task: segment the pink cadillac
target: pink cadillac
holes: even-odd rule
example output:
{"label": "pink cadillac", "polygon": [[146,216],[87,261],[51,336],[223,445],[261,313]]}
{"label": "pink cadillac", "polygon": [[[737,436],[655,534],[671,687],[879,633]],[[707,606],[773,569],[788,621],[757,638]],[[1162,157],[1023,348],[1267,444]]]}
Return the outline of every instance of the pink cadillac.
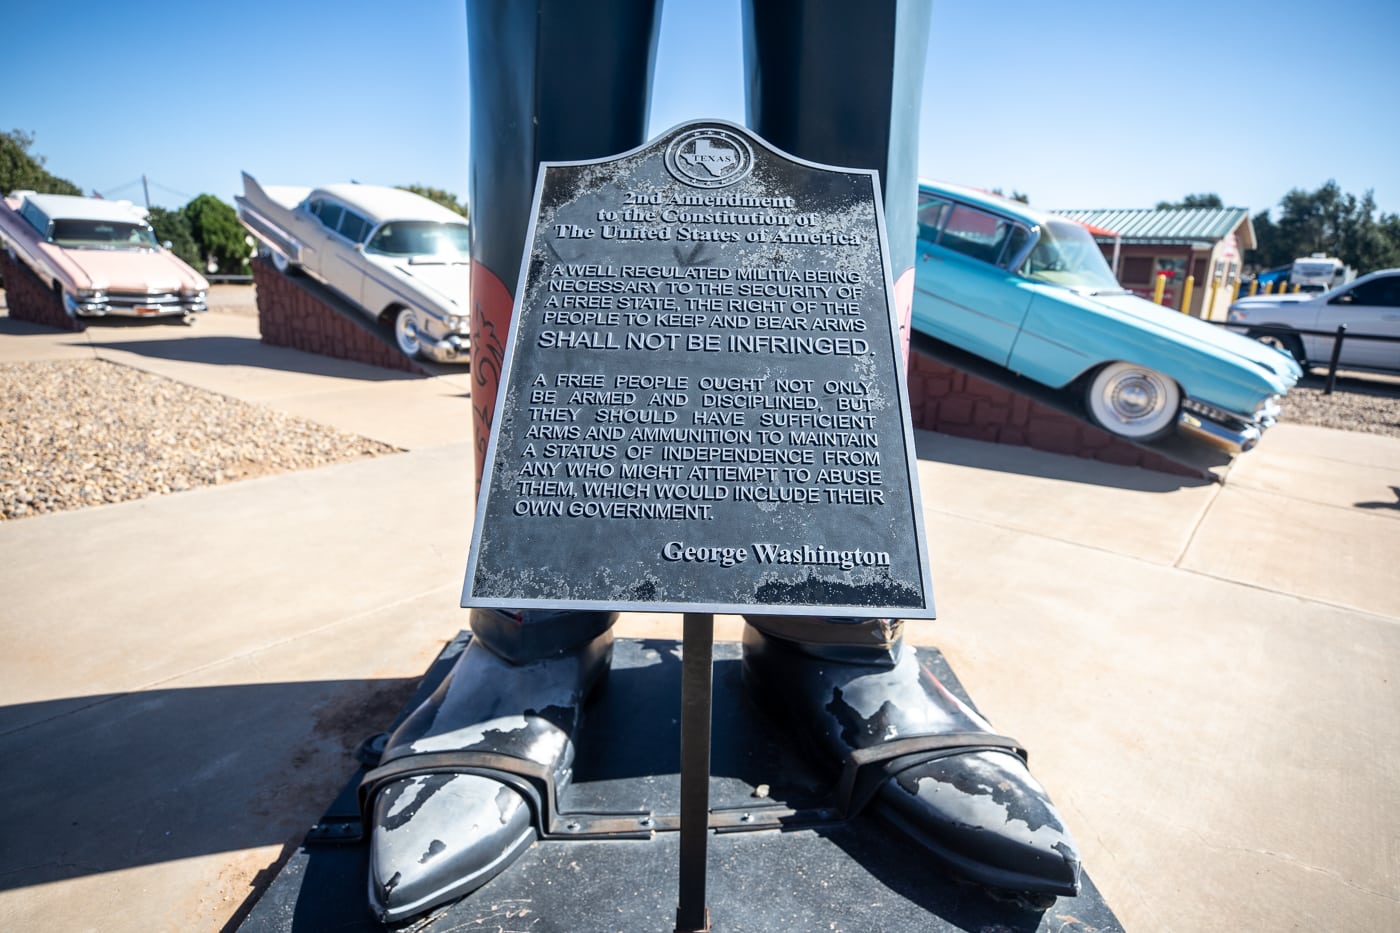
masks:
{"label": "pink cadillac", "polygon": [[43,284],[55,292],[69,317],[132,316],[180,316],[188,324],[195,313],[207,311],[207,280],[158,243],[143,210],[127,202],[16,191],[0,205],[0,242],[12,258],[31,269]]}

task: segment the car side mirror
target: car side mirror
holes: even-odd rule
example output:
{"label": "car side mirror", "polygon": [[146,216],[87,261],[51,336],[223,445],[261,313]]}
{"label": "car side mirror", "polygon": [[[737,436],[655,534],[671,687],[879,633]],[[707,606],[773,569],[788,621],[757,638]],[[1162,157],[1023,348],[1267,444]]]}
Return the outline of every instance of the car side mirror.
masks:
{"label": "car side mirror", "polygon": [[353,248],[355,251],[363,253],[365,248],[365,244],[356,242],[353,246]]}
{"label": "car side mirror", "polygon": [[165,240],[160,243],[162,247],[167,250],[171,250],[173,247],[173,242],[170,240]]}

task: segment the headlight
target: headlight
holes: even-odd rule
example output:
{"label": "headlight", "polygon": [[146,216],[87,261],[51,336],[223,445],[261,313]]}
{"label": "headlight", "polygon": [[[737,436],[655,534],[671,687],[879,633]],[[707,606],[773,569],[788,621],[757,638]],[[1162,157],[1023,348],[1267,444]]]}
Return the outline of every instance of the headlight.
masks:
{"label": "headlight", "polygon": [[470,320],[468,316],[449,315],[447,318],[447,323],[450,328],[455,330],[468,325]]}
{"label": "headlight", "polygon": [[104,289],[81,289],[77,291],[77,298],[83,301],[106,301],[106,293]]}

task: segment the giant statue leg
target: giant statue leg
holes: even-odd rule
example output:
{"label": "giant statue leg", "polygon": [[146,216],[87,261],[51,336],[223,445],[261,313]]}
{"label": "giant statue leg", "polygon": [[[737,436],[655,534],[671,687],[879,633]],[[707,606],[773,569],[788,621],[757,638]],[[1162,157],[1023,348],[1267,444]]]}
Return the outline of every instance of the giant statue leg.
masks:
{"label": "giant statue leg", "polygon": [[[911,737],[958,735],[966,744],[894,759],[870,806],[959,874],[992,887],[1021,892],[1073,894],[1079,890],[1079,855],[1051,802],[1014,751],[980,744],[977,735],[991,732],[986,722],[956,699],[904,647],[901,625],[896,620],[750,617],[744,640],[744,673],[752,695],[835,767],[853,757]],[[878,170],[881,179],[895,297],[907,354],[917,205],[918,117],[928,30],[928,5],[918,0],[894,0],[857,4],[834,0],[745,0],[743,9],[749,124],[758,134],[785,151],[816,162]]]}
{"label": "giant statue leg", "polygon": [[745,0],[742,7],[748,126],[764,139],[788,153],[819,163],[877,170],[882,185],[890,265],[895,284],[896,311],[907,356],[917,222],[917,188],[920,102],[925,58],[928,53],[929,5],[925,0],[880,0],[854,4],[841,0]]}
{"label": "giant statue leg", "polygon": [[[535,837],[527,802],[494,767],[511,757],[545,769],[567,783],[582,703],[608,667],[611,613],[474,611],[470,623],[475,637],[442,686],[390,737],[382,762],[396,772],[365,801],[372,818],[370,898],[384,920],[399,921],[475,889],[508,865]],[[487,445],[538,163],[608,156],[642,143],[658,21],[654,0],[610,0],[582,5],[569,0],[474,0],[468,6],[472,106],[470,199],[473,225],[473,405],[479,482]],[[928,10],[912,0],[851,4],[835,0],[746,0],[744,14],[751,127],[778,147],[812,161],[877,169],[881,174],[897,303],[907,324],[914,239],[918,102]],[[944,691],[903,648],[898,624],[887,620],[753,618],[745,638],[745,674],[756,698],[806,732],[812,745],[835,764],[897,738],[986,732],[986,723]],[[1014,890],[1068,893],[1077,887],[1078,856],[1047,798],[1017,756],[972,738],[971,745],[897,758],[870,804],[944,862],[976,880]]]}
{"label": "giant statue leg", "polygon": [[[517,759],[547,768],[560,791],[567,785],[582,703],[609,666],[615,613],[477,610],[471,614],[472,640],[441,687],[390,737],[380,765],[405,767],[405,775],[377,787],[367,806],[371,815],[370,901],[380,918],[398,922],[473,890],[504,869],[536,838],[535,822],[523,796],[485,767],[453,772],[453,764]],[[643,142],[658,18],[654,0],[599,0],[582,5],[571,0],[474,0],[467,4],[471,95],[472,345],[473,407],[478,487],[483,468],[539,162],[603,157],[630,149]]]}

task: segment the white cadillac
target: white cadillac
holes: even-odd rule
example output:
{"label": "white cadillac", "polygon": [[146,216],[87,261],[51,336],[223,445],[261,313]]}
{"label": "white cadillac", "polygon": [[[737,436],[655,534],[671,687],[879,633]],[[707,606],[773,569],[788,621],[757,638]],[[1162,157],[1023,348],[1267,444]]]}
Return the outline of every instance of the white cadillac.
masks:
{"label": "white cadillac", "polygon": [[235,198],[239,220],[257,239],[275,267],[285,273],[304,272],[334,290],[373,319],[392,328],[398,347],[411,358],[421,356],[440,362],[467,362],[469,343],[469,226],[463,217],[419,195],[401,189],[363,184],[337,184],[321,187],[263,186],[245,172],[243,176],[244,194]]}

